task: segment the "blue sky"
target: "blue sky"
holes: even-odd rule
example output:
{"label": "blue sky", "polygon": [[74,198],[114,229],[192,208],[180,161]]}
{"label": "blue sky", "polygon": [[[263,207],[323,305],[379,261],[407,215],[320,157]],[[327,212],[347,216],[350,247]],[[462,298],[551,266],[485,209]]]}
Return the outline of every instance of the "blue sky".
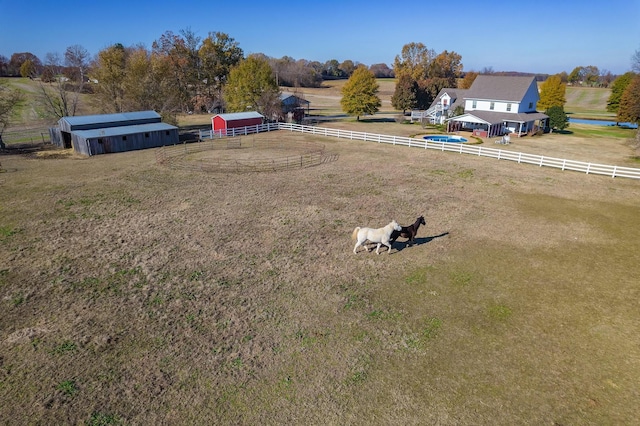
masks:
{"label": "blue sky", "polygon": [[319,2],[289,1],[260,2],[249,0],[173,1],[157,0],[153,2],[131,0],[91,1],[0,0],[0,54],[8,57],[17,52],[31,52],[43,60],[48,52],[63,55],[67,47],[79,44],[93,55],[116,42],[128,46],[142,44],[150,49],[152,42],[168,31],[178,34],[182,30],[189,29],[203,39],[211,32],[223,32],[235,39],[246,54],[261,53],[278,59],[284,56],[323,62],[336,58],[340,62],[347,59],[368,65],[385,62],[390,68],[406,43],[420,42],[439,53],[445,50],[460,53],[465,70],[479,70],[490,67],[495,71],[517,71],[554,74],[563,71],[570,72],[577,66],[593,65],[618,75],[631,69],[631,57],[640,47],[640,0],[611,0],[590,6],[591,2],[571,0],[541,0],[533,1],[475,0],[411,2],[327,0]]}

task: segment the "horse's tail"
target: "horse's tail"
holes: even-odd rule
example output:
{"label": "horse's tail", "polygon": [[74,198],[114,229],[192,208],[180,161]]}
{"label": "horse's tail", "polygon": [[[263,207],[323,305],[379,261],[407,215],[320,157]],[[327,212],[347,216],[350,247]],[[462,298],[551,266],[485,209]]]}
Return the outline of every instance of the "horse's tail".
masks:
{"label": "horse's tail", "polygon": [[358,232],[360,229],[360,227],[356,227],[353,232],[352,235],[352,239],[356,239],[357,237]]}

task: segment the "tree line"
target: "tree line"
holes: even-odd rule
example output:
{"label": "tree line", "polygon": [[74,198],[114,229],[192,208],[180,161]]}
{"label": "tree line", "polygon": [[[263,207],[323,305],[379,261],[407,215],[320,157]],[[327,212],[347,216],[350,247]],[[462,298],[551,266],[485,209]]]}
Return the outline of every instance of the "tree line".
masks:
{"label": "tree line", "polygon": [[[58,53],[48,53],[43,61],[30,53],[14,53],[10,59],[0,55],[0,76],[22,76],[40,80],[42,101],[51,116],[57,118],[76,114],[81,93],[92,93],[91,99],[105,113],[152,109],[158,111],[166,122],[175,123],[177,113],[210,113],[255,110],[274,120],[282,119],[279,87],[303,88],[320,86],[325,79],[349,78],[343,89],[342,109],[350,115],[374,114],[380,106],[375,78],[397,78],[391,105],[397,110],[428,109],[442,88],[469,88],[478,74],[501,74],[488,67],[480,71],[463,71],[462,56],[453,51],[436,52],[421,43],[407,43],[395,58],[392,69],[385,64],[366,65],[349,60],[341,62],[333,59],[323,63],[288,57],[272,58],[262,54],[245,55],[237,42],[226,33],[212,31],[203,39],[187,28],[176,34],[168,30],[154,41],[150,49],[140,45],[126,47],[117,43],[102,50],[93,57],[80,45],[69,46],[61,57]],[[566,117],[563,111],[556,117],[556,109],[565,106],[564,93],[567,84],[578,84],[613,87],[608,108],[623,120],[635,122],[633,96],[626,94],[634,88],[640,61],[636,51],[631,72],[617,77],[594,66],[578,66],[569,74],[564,72],[551,76],[535,76],[542,82],[539,108],[552,113],[557,128],[561,128]],[[5,109],[21,101],[17,93],[9,93],[6,87],[0,86],[0,103]],[[455,115],[463,112],[451,111]]]}

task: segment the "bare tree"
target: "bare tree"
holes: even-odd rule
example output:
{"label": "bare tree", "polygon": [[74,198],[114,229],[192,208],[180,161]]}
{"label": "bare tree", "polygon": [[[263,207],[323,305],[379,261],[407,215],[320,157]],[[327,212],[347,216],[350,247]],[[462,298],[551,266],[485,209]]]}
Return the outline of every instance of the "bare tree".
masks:
{"label": "bare tree", "polygon": [[75,116],[78,107],[80,91],[82,87],[82,83],[74,84],[62,73],[63,69],[60,57],[57,53],[47,53],[45,60],[45,70],[44,74],[48,76],[45,81],[41,80],[40,85],[41,92],[40,100],[49,115],[58,119],[67,116]]}
{"label": "bare tree", "polygon": [[640,49],[639,49],[635,51],[635,52],[632,56],[631,61],[632,59],[631,67],[632,71],[637,72],[635,73],[640,73]]}
{"label": "bare tree", "polygon": [[86,74],[90,58],[89,52],[83,47],[79,45],[72,45],[67,48],[64,55],[65,59],[65,65],[73,70],[72,77],[76,77],[71,80],[76,80],[80,87],[78,91],[81,91],[86,79]]}

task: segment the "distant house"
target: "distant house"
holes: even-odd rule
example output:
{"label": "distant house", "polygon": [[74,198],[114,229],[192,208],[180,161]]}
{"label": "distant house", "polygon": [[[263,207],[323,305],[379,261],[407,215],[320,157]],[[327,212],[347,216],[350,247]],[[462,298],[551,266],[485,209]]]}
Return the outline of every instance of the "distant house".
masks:
{"label": "distant house", "polygon": [[467,93],[467,89],[448,88],[442,88],[439,93],[432,103],[429,109],[425,111],[412,111],[411,118],[412,121],[417,120],[426,119],[432,124],[444,124],[446,120],[451,116],[458,106],[464,107],[464,100],[463,96]]}
{"label": "distant house", "polygon": [[53,143],[63,148],[72,148],[78,153],[89,156],[101,154],[112,153],[150,148],[179,143],[178,127],[161,122],[161,117],[156,111],[139,111],[134,112],[95,115],[62,117],[58,122],[58,127],[48,129]]}
{"label": "distant house", "polygon": [[255,111],[251,111],[247,112],[225,113],[216,115],[212,117],[212,129],[214,132],[218,132],[233,128],[259,125],[263,123],[264,116]]}
{"label": "distant house", "polygon": [[310,110],[310,102],[292,93],[282,92],[280,96],[282,107],[282,112],[285,114],[301,109],[308,115]]}
{"label": "distant house", "polygon": [[[539,94],[535,77],[521,76],[508,76],[478,75],[469,90],[455,89],[442,89],[428,110],[412,113],[412,119],[426,117],[433,123],[447,123],[448,131],[468,130],[481,137],[490,137],[498,135],[511,134],[521,136],[547,127],[548,116],[536,110]],[[451,116],[457,105],[464,105],[464,114],[457,116]]]}

